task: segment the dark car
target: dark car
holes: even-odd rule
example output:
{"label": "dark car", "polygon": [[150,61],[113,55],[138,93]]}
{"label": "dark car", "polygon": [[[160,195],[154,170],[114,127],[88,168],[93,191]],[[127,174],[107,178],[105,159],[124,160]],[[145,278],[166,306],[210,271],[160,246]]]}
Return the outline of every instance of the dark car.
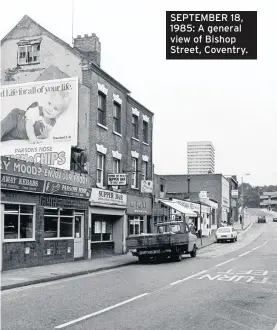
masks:
{"label": "dark car", "polygon": [[277,222],[277,217],[274,217],[273,220],[273,222]]}
{"label": "dark car", "polygon": [[259,216],[258,219],[258,223],[266,223],[266,217],[264,216]]}

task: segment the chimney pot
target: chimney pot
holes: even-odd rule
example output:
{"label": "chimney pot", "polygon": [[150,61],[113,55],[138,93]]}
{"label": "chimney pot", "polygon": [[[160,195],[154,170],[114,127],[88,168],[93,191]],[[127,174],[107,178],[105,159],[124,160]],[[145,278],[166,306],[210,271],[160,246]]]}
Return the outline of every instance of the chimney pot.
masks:
{"label": "chimney pot", "polygon": [[88,37],[88,34],[85,34],[84,37]]}
{"label": "chimney pot", "polygon": [[77,35],[77,38],[81,38],[81,35]]}

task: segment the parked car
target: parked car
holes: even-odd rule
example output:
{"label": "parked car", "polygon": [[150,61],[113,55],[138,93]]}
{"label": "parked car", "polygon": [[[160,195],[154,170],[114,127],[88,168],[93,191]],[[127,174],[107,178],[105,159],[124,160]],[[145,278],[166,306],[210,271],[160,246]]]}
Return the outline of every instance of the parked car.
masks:
{"label": "parked car", "polygon": [[277,217],[274,217],[273,220],[273,222],[277,222]]}
{"label": "parked car", "polygon": [[258,219],[258,223],[266,223],[266,217],[264,216],[259,216]]}
{"label": "parked car", "polygon": [[234,242],[237,241],[237,233],[233,227],[232,226],[228,226],[226,227],[221,227],[217,229],[216,236],[216,241],[219,242],[226,241],[230,241]]}

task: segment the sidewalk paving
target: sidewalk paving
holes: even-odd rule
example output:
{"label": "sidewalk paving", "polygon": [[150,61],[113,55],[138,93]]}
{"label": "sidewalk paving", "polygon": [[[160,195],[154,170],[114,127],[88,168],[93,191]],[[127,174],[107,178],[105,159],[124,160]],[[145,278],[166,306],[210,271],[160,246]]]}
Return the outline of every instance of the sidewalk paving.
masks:
{"label": "sidewalk paving", "polygon": [[[53,281],[65,278],[88,274],[91,273],[106,270],[134,264],[138,262],[137,258],[132,256],[130,252],[124,255],[117,255],[106,257],[95,258],[87,260],[65,263],[34,267],[3,271],[1,274],[1,290],[5,290],[29,285]],[[197,240],[198,249],[201,249],[214,243],[215,243],[215,237],[213,233],[210,237],[202,237],[202,246],[200,237]]]}

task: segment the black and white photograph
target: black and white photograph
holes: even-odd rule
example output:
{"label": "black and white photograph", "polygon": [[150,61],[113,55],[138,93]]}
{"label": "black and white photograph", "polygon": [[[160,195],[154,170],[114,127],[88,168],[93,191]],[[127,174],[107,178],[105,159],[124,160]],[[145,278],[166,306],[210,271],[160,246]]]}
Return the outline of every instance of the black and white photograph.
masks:
{"label": "black and white photograph", "polygon": [[10,330],[174,330],[277,330],[277,111],[276,94],[277,86],[276,1],[240,0],[229,1],[209,0],[112,1],[64,0],[43,2],[10,0],[1,6],[1,86],[0,90],[1,241],[0,255],[1,275],[1,329]]}

